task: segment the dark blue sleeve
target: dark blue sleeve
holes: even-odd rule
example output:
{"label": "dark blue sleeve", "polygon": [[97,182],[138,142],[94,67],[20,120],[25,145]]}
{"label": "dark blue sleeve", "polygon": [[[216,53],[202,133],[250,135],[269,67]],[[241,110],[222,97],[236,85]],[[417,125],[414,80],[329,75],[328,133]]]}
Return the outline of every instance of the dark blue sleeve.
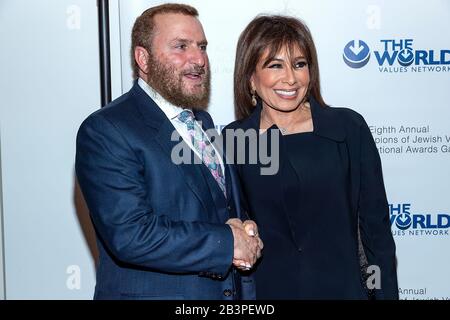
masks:
{"label": "dark blue sleeve", "polygon": [[369,265],[374,265],[380,267],[381,283],[381,289],[375,289],[375,297],[378,299],[398,299],[398,291],[395,250],[395,243],[392,235],[389,214],[389,209],[383,179],[382,168],[379,153],[369,128],[364,120],[360,127],[361,143],[360,147],[361,151],[361,164],[359,210],[361,238]]}
{"label": "dark blue sleeve", "polygon": [[119,260],[129,264],[147,267],[164,272],[185,273],[209,272],[225,275],[231,266],[233,254],[233,236],[229,225],[203,222],[174,221],[162,212],[154,212],[145,187],[143,174],[144,168],[125,138],[112,122],[98,114],[88,118],[80,127],[77,138],[76,166],[76,174],[98,234],[110,252]]}

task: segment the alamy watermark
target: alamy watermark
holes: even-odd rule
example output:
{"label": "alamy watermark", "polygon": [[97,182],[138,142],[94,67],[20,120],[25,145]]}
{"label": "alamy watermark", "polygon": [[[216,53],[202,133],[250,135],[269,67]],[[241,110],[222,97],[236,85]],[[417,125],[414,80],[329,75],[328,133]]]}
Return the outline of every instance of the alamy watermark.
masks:
{"label": "alamy watermark", "polygon": [[371,290],[376,289],[381,289],[381,271],[379,266],[375,265],[369,265],[365,273],[370,274],[366,280],[366,284],[367,288]]}
{"label": "alamy watermark", "polygon": [[66,281],[66,287],[70,290],[80,290],[81,288],[81,269],[79,265],[69,265],[66,269],[66,274],[68,275]]}
{"label": "alamy watermark", "polygon": [[[261,175],[274,175],[278,173],[280,161],[280,131],[276,129],[270,129],[270,135],[267,131],[262,133],[255,129],[225,129],[221,136],[214,128],[204,131],[206,136],[202,139],[207,143],[212,142],[215,150],[224,161],[228,164],[261,164],[260,171]],[[174,164],[201,164],[206,155],[192,156],[191,148],[183,140],[177,130],[173,130],[171,137],[171,141],[180,142],[172,148],[171,159]]]}

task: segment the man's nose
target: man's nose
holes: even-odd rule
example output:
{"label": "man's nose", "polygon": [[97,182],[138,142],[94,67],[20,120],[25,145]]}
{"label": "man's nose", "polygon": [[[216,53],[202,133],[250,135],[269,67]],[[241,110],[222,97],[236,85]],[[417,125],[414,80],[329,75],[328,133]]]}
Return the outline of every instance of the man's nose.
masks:
{"label": "man's nose", "polygon": [[191,49],[189,60],[190,62],[197,65],[201,67],[204,67],[206,63],[207,59],[207,55],[205,51],[200,48],[196,47]]}

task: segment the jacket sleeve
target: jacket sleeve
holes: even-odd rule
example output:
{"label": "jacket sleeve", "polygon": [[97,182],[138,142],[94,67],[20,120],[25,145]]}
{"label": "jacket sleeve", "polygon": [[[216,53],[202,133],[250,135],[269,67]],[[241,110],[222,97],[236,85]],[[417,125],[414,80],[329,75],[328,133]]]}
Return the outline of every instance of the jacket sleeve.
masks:
{"label": "jacket sleeve", "polygon": [[375,299],[398,299],[398,290],[396,266],[395,245],[392,234],[390,224],[389,211],[383,179],[381,163],[380,157],[377,148],[370,131],[364,119],[360,127],[360,140],[361,160],[360,165],[361,169],[360,182],[359,211],[361,238],[369,266],[379,266],[381,282],[379,286],[375,286]]}
{"label": "jacket sleeve", "polygon": [[100,114],[93,114],[81,125],[77,137],[77,147],[75,168],[77,177],[91,214],[98,235],[111,254],[118,260],[124,263],[154,269],[162,272],[181,273],[209,273],[225,276],[231,266],[233,253],[233,236],[229,225],[203,222],[174,221],[162,212],[154,212],[146,192],[143,173],[144,167],[124,137],[114,124]]}

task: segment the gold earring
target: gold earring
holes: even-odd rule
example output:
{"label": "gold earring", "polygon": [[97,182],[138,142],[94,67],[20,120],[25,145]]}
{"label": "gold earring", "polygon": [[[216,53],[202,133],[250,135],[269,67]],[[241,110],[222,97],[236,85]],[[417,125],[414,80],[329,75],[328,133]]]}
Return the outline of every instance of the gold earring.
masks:
{"label": "gold earring", "polygon": [[257,90],[252,90],[252,99],[251,101],[253,106],[256,106],[257,104],[256,93],[255,95],[256,91]]}

